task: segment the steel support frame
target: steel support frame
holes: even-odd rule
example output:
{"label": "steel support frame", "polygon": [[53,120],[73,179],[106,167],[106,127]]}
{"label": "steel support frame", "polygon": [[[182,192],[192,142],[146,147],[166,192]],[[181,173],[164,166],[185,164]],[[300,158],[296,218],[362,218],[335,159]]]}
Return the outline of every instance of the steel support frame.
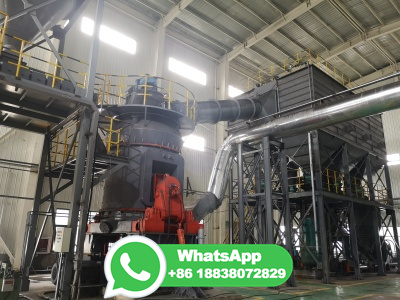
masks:
{"label": "steel support frame", "polygon": [[[238,227],[239,243],[256,243],[279,244],[284,245],[289,253],[293,256],[293,238],[291,206],[290,203],[287,170],[287,158],[285,149],[283,143],[271,140],[267,137],[254,146],[250,146],[242,144],[238,144],[237,154],[236,158],[237,164],[237,184],[231,179],[229,186],[230,200],[230,207],[229,211],[230,221],[230,237],[229,242],[233,243],[237,242],[235,231],[235,224],[234,217],[238,216]],[[293,273],[287,283],[290,286],[296,286]],[[261,178],[263,178],[265,183],[264,191],[261,190]],[[274,210],[278,212],[278,220],[274,220]],[[235,200],[235,186],[237,189],[237,197]],[[280,228],[283,223],[284,231]]]}
{"label": "steel support frame", "polygon": [[[377,214],[381,214],[380,210],[375,208],[374,211],[372,220],[374,229],[373,232],[375,244],[376,257],[377,261],[378,269],[378,273],[377,271],[378,276],[382,276],[386,275],[385,271],[385,267],[382,255],[381,244],[379,233],[379,228],[381,227],[380,216]],[[370,197],[370,201],[375,201],[375,195],[373,183],[372,167],[369,153],[366,159],[366,169],[367,179]]]}
{"label": "steel support frame", "polygon": [[48,139],[45,139],[44,141],[41,159],[39,165],[37,186],[34,198],[32,211],[33,213],[29,213],[27,217],[27,224],[24,244],[23,251],[24,250],[21,270],[22,276],[21,291],[29,291],[29,275],[31,263],[34,253],[36,233],[36,230],[38,222],[38,214],[34,214],[39,211],[41,202],[41,196],[43,191],[44,177],[45,172],[46,168],[47,159]]}
{"label": "steel support frame", "polygon": [[[317,204],[318,226],[320,246],[320,251],[322,258],[322,283],[330,283],[329,258],[327,242],[326,220],[325,219],[324,196],[318,193],[317,198]],[[322,170],[320,158],[319,142],[318,131],[313,131],[311,135],[312,139],[312,145],[314,172],[314,177],[317,190],[323,190],[322,181],[322,176],[321,172]]]}
{"label": "steel support frame", "polygon": [[[89,193],[86,189],[90,188],[91,184],[91,169],[89,173],[85,173],[85,166],[90,164],[88,160],[94,152],[94,148],[90,139],[91,136],[96,136],[97,128],[97,123],[95,127],[96,129],[95,133],[90,131],[93,127],[93,122],[96,122],[96,118],[90,110],[89,108],[84,108],[81,113],[79,130],[80,132],[78,143],[77,156],[73,182],[73,198],[71,204],[68,223],[68,227],[71,227],[71,237],[69,251],[66,255],[63,266],[61,266],[60,281],[60,300],[69,300],[71,292],[71,285],[70,287],[74,269],[75,247],[75,240],[77,233],[77,226],[79,213],[81,214],[81,218],[87,218],[87,214],[83,214],[81,210],[81,200],[84,204],[88,202],[88,198],[84,199]],[[87,220],[82,219],[80,223],[78,227],[86,226]],[[81,191],[84,186],[85,190]]]}
{"label": "steel support frame", "polygon": [[73,77],[65,63],[59,54],[57,50],[51,41],[42,25],[34,12],[30,14],[33,20],[40,31],[42,35],[45,39],[50,48],[55,56],[62,67],[69,80],[70,80],[73,85],[75,89],[75,93],[76,93],[77,85]]}
{"label": "steel support frame", "polygon": [[262,142],[263,148],[264,175],[264,187],[265,199],[264,208],[266,240],[267,244],[274,244],[274,226],[273,203],[272,195],[271,172],[271,163],[270,156],[271,158],[270,145],[270,141],[268,136],[263,138]]}
{"label": "steel support frame", "polygon": [[[280,174],[282,198],[282,205],[284,213],[285,238],[285,247],[287,251],[288,251],[292,258],[294,257],[292,232],[293,224],[292,226],[291,208],[289,196],[288,178],[287,171],[287,160],[286,151],[283,144],[281,144],[280,151]],[[294,271],[293,271],[286,283],[289,286],[296,286],[294,275]],[[269,158],[267,156],[267,161]]]}
{"label": "steel support frame", "polygon": [[[391,210],[392,225],[394,238],[396,245],[395,244],[396,249],[397,265],[397,273],[400,273],[400,248],[398,231],[397,224],[396,212],[393,208],[393,210]],[[384,167],[384,171],[389,200],[389,205],[394,206],[391,181],[390,176],[389,168],[386,164]]]}
{"label": "steel support frame", "polygon": [[[348,221],[350,233],[350,239],[352,255],[353,260],[354,276],[355,279],[361,279],[361,275],[359,257],[359,253],[358,249],[356,223],[354,211],[354,204],[352,201],[349,206]],[[342,167],[344,174],[344,186],[345,192],[347,196],[351,196],[351,182],[349,165],[348,148],[346,142],[342,147]]]}

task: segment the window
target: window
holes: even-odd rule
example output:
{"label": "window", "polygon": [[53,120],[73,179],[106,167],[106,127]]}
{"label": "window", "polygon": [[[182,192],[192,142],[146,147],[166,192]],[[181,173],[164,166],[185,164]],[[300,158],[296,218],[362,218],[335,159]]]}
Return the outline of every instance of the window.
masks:
{"label": "window", "polygon": [[183,147],[184,147],[200,151],[204,151],[205,143],[205,139],[201,137],[192,134],[182,138],[184,142]]}
{"label": "window", "polygon": [[398,153],[393,154],[387,155],[387,159],[388,163],[387,164],[388,166],[395,165],[399,165],[400,163],[400,154]]}
{"label": "window", "polygon": [[245,92],[241,90],[234,87],[235,86],[229,85],[228,88],[228,93],[229,97],[232,97],[233,98],[238,96],[244,93]]}
{"label": "window", "polygon": [[196,82],[202,85],[206,85],[206,79],[207,77],[205,73],[182,62],[170,57],[169,59],[169,63],[168,67],[170,71],[179,75],[186,78]]}
{"label": "window", "polygon": [[[131,54],[136,54],[136,41],[106,26],[102,25],[100,27],[100,34],[99,36],[100,40],[119,49],[127,52]],[[92,36],[94,31],[94,21],[86,17],[83,17],[81,25],[81,31],[86,34]]]}
{"label": "window", "polygon": [[56,210],[55,225],[60,226],[64,226],[68,225],[69,210],[65,209],[58,209]]}

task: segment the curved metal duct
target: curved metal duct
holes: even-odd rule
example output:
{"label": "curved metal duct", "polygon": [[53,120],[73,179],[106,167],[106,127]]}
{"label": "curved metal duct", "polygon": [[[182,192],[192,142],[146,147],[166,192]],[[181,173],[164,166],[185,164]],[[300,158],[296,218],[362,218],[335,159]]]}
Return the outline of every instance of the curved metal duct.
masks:
{"label": "curved metal duct", "polygon": [[[36,14],[40,22],[46,31],[55,26],[59,21],[65,19],[72,11],[80,6],[83,2],[83,0],[57,0],[52,3],[43,6],[36,9]],[[21,38],[30,42],[39,36],[39,30],[33,21],[29,13],[28,13],[9,21],[7,29],[7,34]],[[0,10],[6,13],[11,17],[21,12],[25,9],[24,4],[22,0],[4,0],[0,2]],[[19,48],[21,43],[17,40],[7,37],[5,38],[5,47]],[[33,6],[44,4],[48,0],[29,0],[29,4]]]}
{"label": "curved metal duct", "polygon": [[212,100],[197,102],[197,115],[196,120],[200,123],[217,123],[221,121],[226,121],[233,122],[239,120],[248,120],[259,117],[262,111],[262,105],[260,101],[256,99],[246,98],[248,99],[240,99],[218,100]]}
{"label": "curved metal duct", "polygon": [[276,119],[270,122],[257,126],[236,132],[228,137],[218,151],[214,164],[209,184],[208,191],[198,202],[193,211],[196,220],[200,220],[220,206],[223,200],[236,147],[233,147],[239,143],[259,139],[265,136],[272,136],[276,138],[294,135],[344,122],[351,120],[368,116],[399,108],[400,108],[400,83],[395,83],[370,91],[350,96],[341,100],[340,102],[328,103],[312,109]]}

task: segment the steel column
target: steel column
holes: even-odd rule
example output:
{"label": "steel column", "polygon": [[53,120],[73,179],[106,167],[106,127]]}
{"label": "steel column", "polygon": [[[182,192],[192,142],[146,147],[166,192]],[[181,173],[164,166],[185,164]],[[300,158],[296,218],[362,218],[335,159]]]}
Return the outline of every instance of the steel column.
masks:
{"label": "steel column", "polygon": [[347,144],[344,144],[342,150],[342,166],[344,173],[344,184],[345,194],[350,197],[351,197],[351,182],[349,166],[348,155],[348,151]]}
{"label": "steel column", "polygon": [[269,136],[267,136],[262,139],[263,145],[264,171],[264,182],[265,204],[265,224],[266,244],[274,244],[274,230],[273,207],[272,191],[271,178],[271,170],[270,151],[270,147]]}
{"label": "steel column", "polygon": [[[294,257],[293,249],[292,234],[292,221],[290,207],[289,190],[288,186],[287,165],[286,151],[283,144],[282,146],[281,144],[280,155],[281,182],[283,207],[284,211],[285,240],[285,247],[287,251],[288,251],[292,258]],[[294,275],[294,270],[287,281],[287,286],[296,286]]]}
{"label": "steel column", "polygon": [[[258,232],[258,239],[260,244],[260,241],[265,241],[265,232],[262,220],[263,201],[262,196],[257,196],[257,212]],[[261,187],[260,166],[260,161],[259,159],[260,153],[257,153],[254,159],[256,163],[255,170],[255,191],[257,195],[261,194]]]}
{"label": "steel column", "polygon": [[72,300],[78,299],[80,278],[82,267],[83,254],[86,235],[88,216],[89,205],[89,201],[92,183],[92,177],[94,158],[96,143],[97,130],[99,117],[99,112],[95,110],[92,114],[91,121],[90,130],[88,138],[88,146],[85,171],[86,176],[84,177],[83,190],[83,194],[80,203],[80,213],[79,222],[78,237],[76,253],[76,268],[73,283],[72,296]]}
{"label": "steel column", "polygon": [[45,137],[43,147],[42,154],[39,166],[37,186],[34,198],[33,206],[31,215],[28,215],[27,222],[27,228],[24,246],[23,251],[24,251],[21,272],[22,270],[22,276],[21,291],[29,291],[29,272],[34,251],[35,245],[35,237],[38,220],[37,212],[40,210],[41,198],[43,187],[47,157],[48,141]]}
{"label": "steel column", "polygon": [[[360,268],[358,247],[357,238],[357,230],[355,217],[354,210],[354,204],[352,201],[349,205],[348,222],[349,223],[350,237],[351,248],[354,265],[354,279],[361,279],[361,273]],[[345,192],[347,196],[351,196],[351,182],[349,166],[347,144],[344,144],[342,148],[342,167],[344,174],[344,186]]]}
{"label": "steel column", "polygon": [[[378,266],[378,276],[385,276],[385,269],[382,255],[381,246],[381,242],[379,234],[380,224],[380,219],[378,215],[380,212],[379,208],[377,209],[373,208],[373,214],[372,218],[373,226],[374,230],[373,231],[375,246],[376,257]],[[370,155],[368,154],[365,161],[366,167],[367,180],[369,191],[370,201],[375,201],[375,197],[373,181],[372,172],[372,168],[370,159]]]}
{"label": "steel column", "polygon": [[[396,247],[397,265],[398,265],[397,272],[400,273],[400,254],[399,239],[397,225],[397,223],[396,212],[395,209],[391,210],[392,223],[393,233],[396,245],[394,246]],[[394,206],[391,181],[390,176],[389,168],[386,164],[384,167],[386,185],[389,201],[390,206]]]}
{"label": "steel column", "polygon": [[[90,128],[90,116],[91,116],[89,108],[84,108],[81,114],[80,121],[80,133],[78,143],[77,157],[74,174],[73,185],[74,192],[73,195],[68,223],[68,227],[71,227],[71,239],[69,252],[66,255],[65,264],[62,268],[60,281],[61,291],[61,300],[69,300],[71,289],[70,285],[72,277],[74,264],[74,259],[75,241],[77,230],[78,217],[79,213],[83,182],[82,179],[85,174],[85,164],[88,141],[88,136]],[[90,177],[88,173],[88,177]]]}
{"label": "steel column", "polygon": [[238,166],[237,170],[238,174],[238,205],[239,227],[239,244],[244,244],[245,242],[245,225],[244,208],[243,187],[243,154],[242,156],[243,148],[243,144],[239,142],[238,146],[237,157],[237,162]]}
{"label": "steel column", "polygon": [[94,29],[92,43],[90,51],[89,59],[90,67],[89,65],[88,81],[86,93],[86,98],[92,100],[93,98],[95,82],[96,73],[99,48],[100,40],[99,42],[100,27],[102,22],[104,7],[104,0],[97,0],[96,17],[95,16]]}
{"label": "steel column", "polygon": [[[317,197],[318,219],[321,256],[322,254],[322,270],[323,274],[322,283],[330,283],[329,258],[327,243],[325,216],[324,199],[322,195],[318,193]],[[317,131],[313,131],[311,135],[312,137],[312,148],[314,163],[314,179],[315,177],[317,191],[322,191],[322,181],[321,166],[319,146],[319,139]]]}
{"label": "steel column", "polygon": [[354,211],[354,203],[350,202],[349,206],[348,219],[350,234],[350,238],[351,248],[354,265],[354,278],[357,279],[361,279],[360,265],[359,260],[359,256],[357,238],[356,223]]}

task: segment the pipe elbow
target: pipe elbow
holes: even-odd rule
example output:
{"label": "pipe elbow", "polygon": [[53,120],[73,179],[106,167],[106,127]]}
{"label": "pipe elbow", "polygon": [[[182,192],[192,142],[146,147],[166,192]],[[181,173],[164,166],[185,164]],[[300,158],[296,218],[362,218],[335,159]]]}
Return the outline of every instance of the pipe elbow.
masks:
{"label": "pipe elbow", "polygon": [[208,214],[212,212],[220,206],[222,202],[212,193],[210,192],[206,192],[203,197],[199,200],[195,207],[194,206],[193,213],[194,219],[198,221],[202,220]]}

